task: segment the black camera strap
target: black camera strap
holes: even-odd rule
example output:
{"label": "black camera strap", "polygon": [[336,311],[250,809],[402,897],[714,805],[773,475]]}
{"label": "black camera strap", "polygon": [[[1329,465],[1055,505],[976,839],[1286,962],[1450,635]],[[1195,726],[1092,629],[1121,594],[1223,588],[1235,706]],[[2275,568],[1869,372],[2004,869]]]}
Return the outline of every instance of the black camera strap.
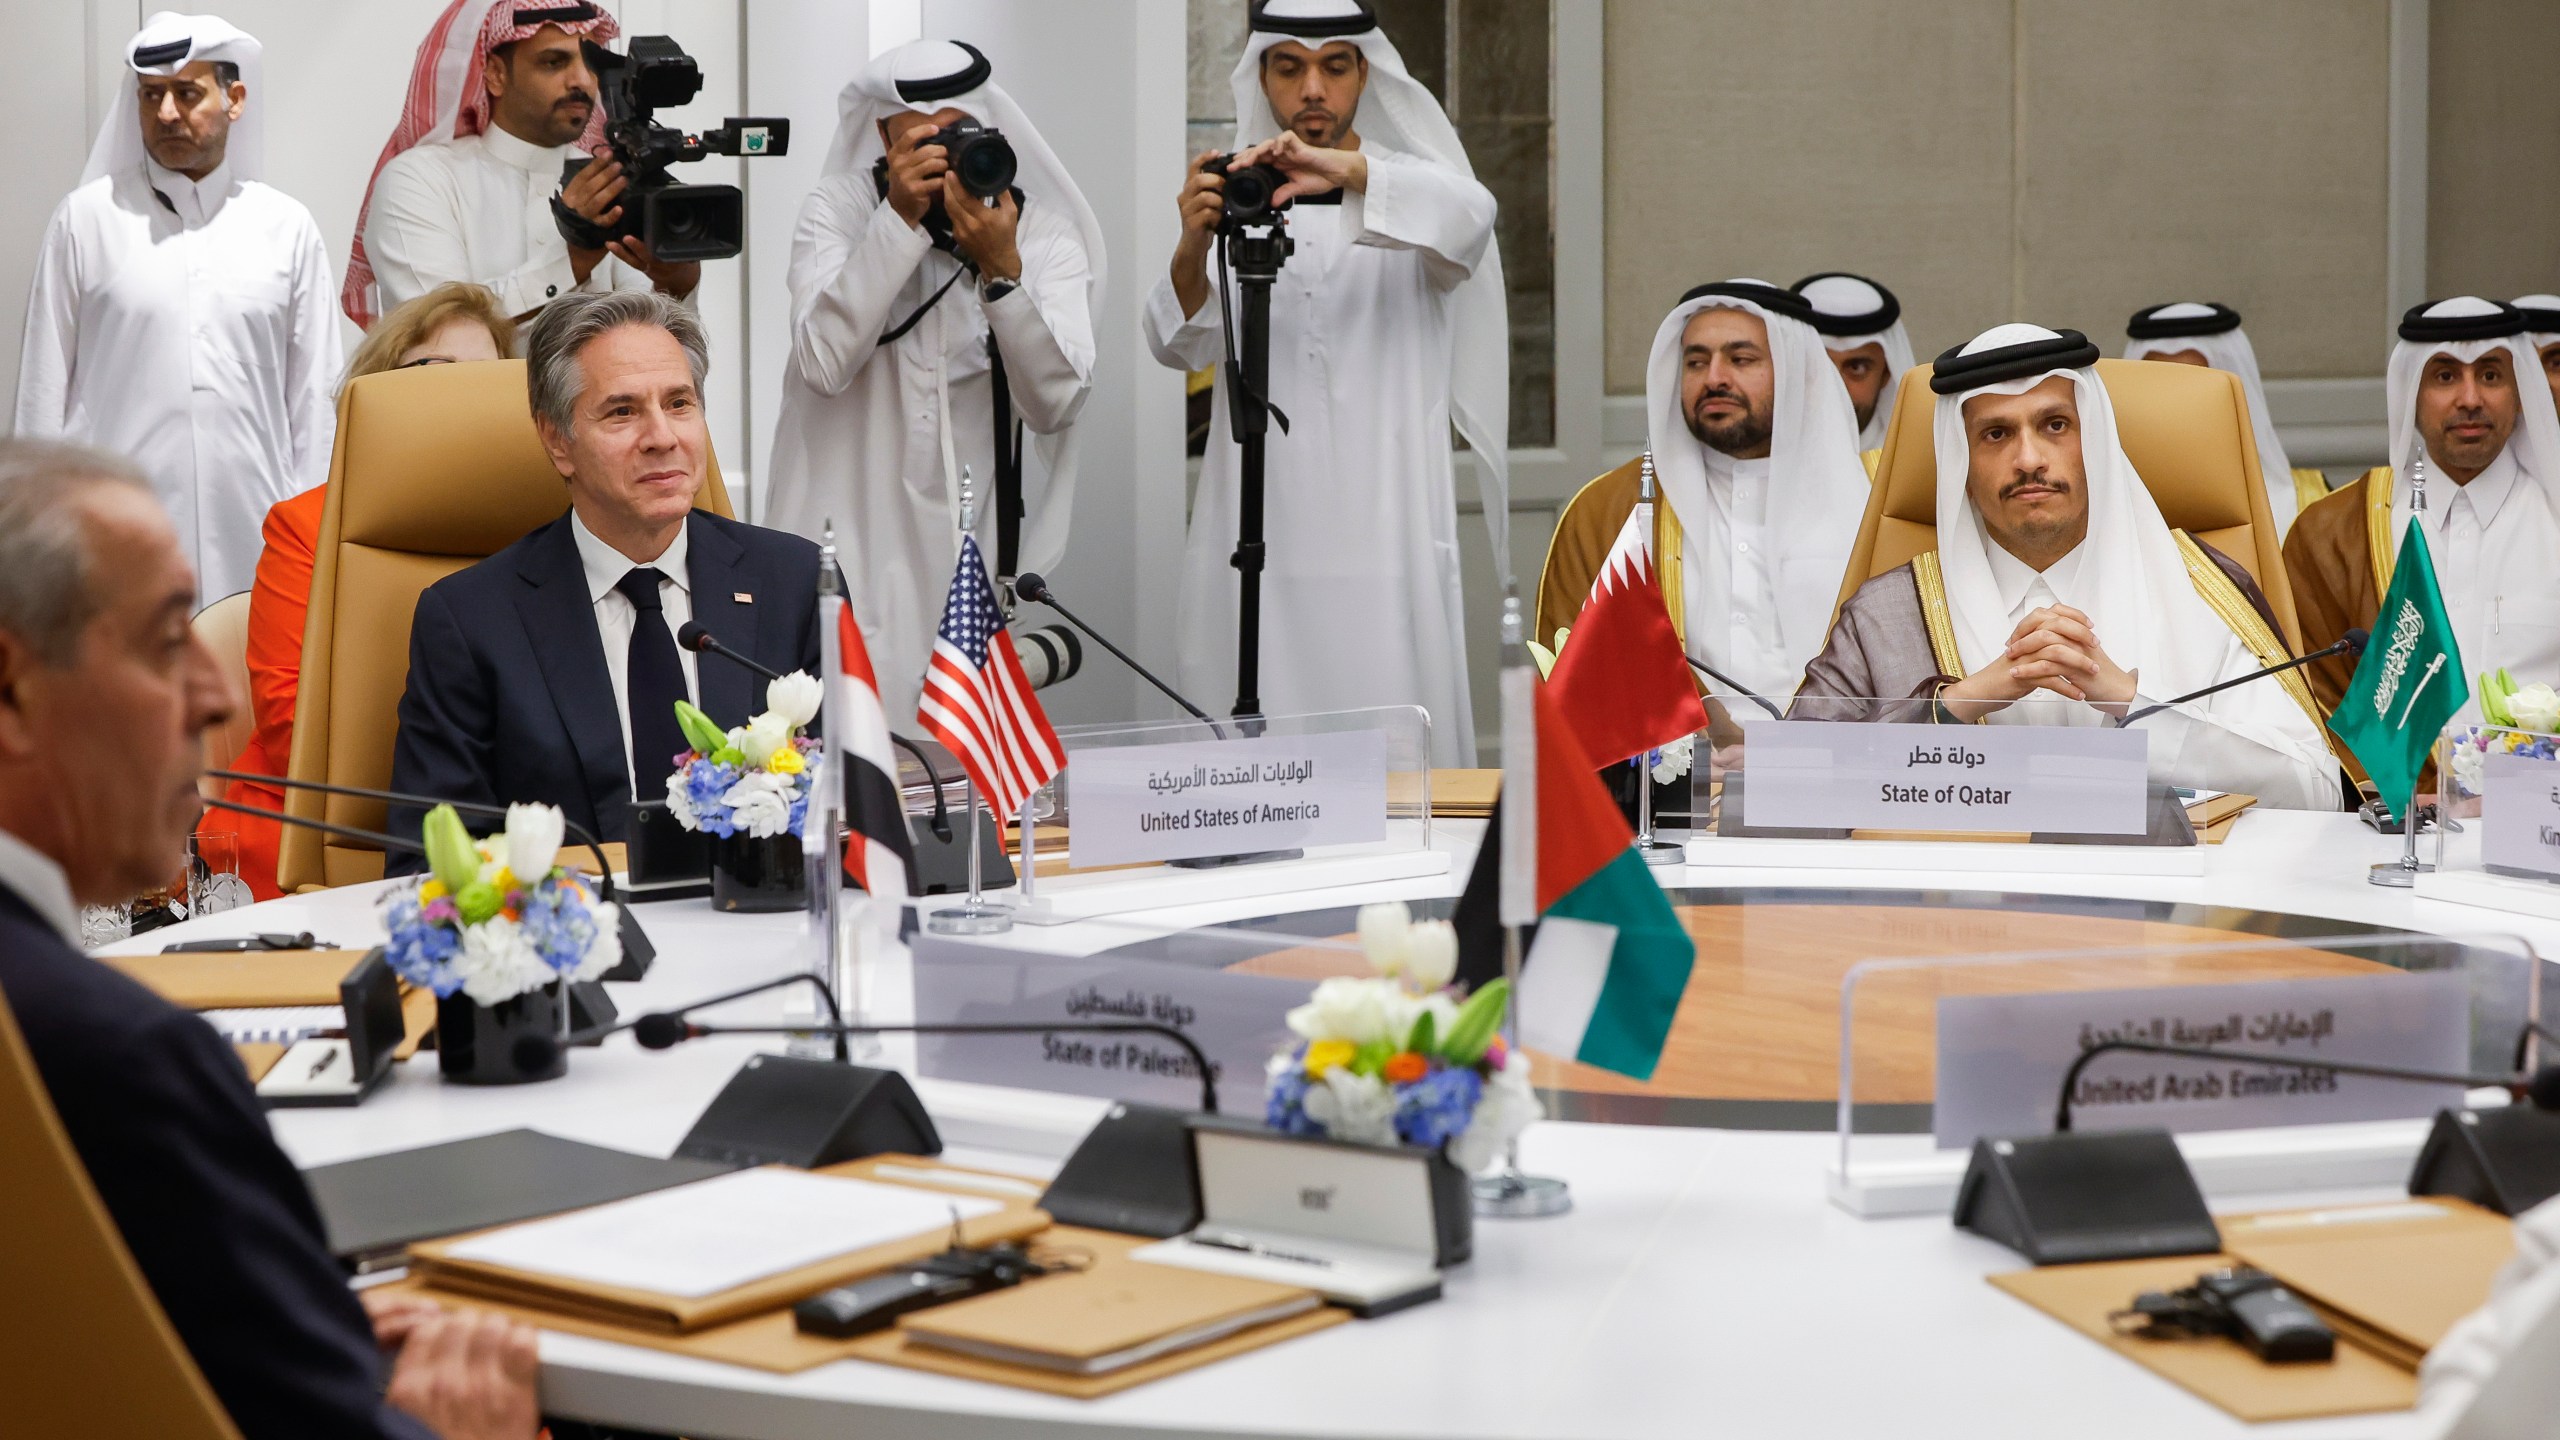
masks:
{"label": "black camera strap", "polygon": [[[1236,323],[1231,295],[1232,265],[1226,254],[1228,236],[1222,232],[1219,239],[1218,284],[1224,351],[1223,370],[1230,388],[1231,404],[1236,407],[1257,407],[1270,416],[1284,435],[1290,432],[1290,420],[1282,409],[1247,384],[1239,356]],[[1241,419],[1231,418],[1231,438],[1239,436],[1243,427]]]}
{"label": "black camera strap", "polygon": [[996,574],[1007,577],[1018,575],[1020,534],[1026,511],[1022,481],[1022,430],[1013,413],[1006,371],[996,338],[991,328],[987,341],[992,391],[996,500]]}

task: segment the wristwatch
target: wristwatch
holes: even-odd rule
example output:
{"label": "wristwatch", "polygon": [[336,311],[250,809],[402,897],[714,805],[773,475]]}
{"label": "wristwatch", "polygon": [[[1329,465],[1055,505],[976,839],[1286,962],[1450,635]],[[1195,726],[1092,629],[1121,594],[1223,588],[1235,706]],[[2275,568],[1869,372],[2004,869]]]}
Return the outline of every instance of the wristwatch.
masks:
{"label": "wristwatch", "polygon": [[985,281],[981,284],[979,293],[983,302],[991,303],[1000,300],[1018,288],[1019,280],[998,278]]}

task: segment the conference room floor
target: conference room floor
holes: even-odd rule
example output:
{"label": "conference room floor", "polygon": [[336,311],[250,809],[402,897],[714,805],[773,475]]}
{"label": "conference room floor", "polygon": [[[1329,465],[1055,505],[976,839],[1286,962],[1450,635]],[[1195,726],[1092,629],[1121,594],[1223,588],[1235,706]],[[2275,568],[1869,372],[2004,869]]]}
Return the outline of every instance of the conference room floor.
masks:
{"label": "conference room floor", "polygon": [[[1576,1208],[1556,1220],[1479,1222],[1475,1260],[1452,1272],[1444,1302],[1309,1337],[1097,1401],[1078,1402],[849,1361],[783,1377],[561,1334],[543,1337],[545,1404],[563,1415],[693,1433],[758,1437],[1028,1435],[1512,1437],[1750,1435],[2233,1435],[2249,1428],[1984,1284],[2021,1261],[1935,1216],[1862,1220],[1824,1198],[1838,1142],[1821,1124],[1838,1024],[1819,1015],[1849,959],[2001,947],[2404,932],[2519,936],[2544,954],[2560,953],[2560,926],[2368,885],[2365,866],[2397,852],[2349,816],[2269,813],[2248,815],[2197,877],[1744,870],[1684,864],[1661,873],[1710,949],[1683,1015],[1690,1032],[1648,1097],[1606,1078],[1563,1073],[1562,1108],[1669,1123],[1547,1122],[1524,1140],[1526,1166],[1571,1182]],[[716,1037],[657,1055],[619,1038],[574,1055],[564,1081],[491,1090],[439,1084],[428,1059],[410,1063],[360,1109],[275,1112],[282,1143],[305,1166],[523,1125],[635,1150],[666,1154],[741,1059],[763,1047],[751,1037]],[[1461,885],[1481,823],[1444,822],[1434,840],[1455,862],[1447,875],[1247,901],[1199,903],[1000,937],[1002,944],[1076,954],[1168,943],[1184,928],[1277,914],[1296,917],[1251,964],[1288,966],[1293,938],[1341,933],[1349,907],[1382,897],[1445,901]],[[661,958],[647,981],[614,989],[626,1016],[782,972],[797,954],[798,916],[717,916],[698,900],[644,907]],[[1052,1168],[1103,1108],[1091,1099],[928,1079],[917,1084],[957,1161],[1038,1174]],[[149,950],[173,939],[295,928],[347,946],[377,939],[373,887],[351,887],[207,918],[118,947]],[[1724,1065],[1713,1023],[1723,998],[1749,991],[1801,1032],[1774,1064]],[[2291,1438],[2419,1434],[2417,1416],[2381,1415],[2255,1428]],[[2218,1210],[2384,1197],[2382,1189],[2213,1198]],[[884,1015],[903,1003],[905,977],[881,974],[870,997]],[[1661,1108],[1741,1103],[1786,1106],[1759,1114]],[[884,1041],[891,1063],[913,1052]]]}

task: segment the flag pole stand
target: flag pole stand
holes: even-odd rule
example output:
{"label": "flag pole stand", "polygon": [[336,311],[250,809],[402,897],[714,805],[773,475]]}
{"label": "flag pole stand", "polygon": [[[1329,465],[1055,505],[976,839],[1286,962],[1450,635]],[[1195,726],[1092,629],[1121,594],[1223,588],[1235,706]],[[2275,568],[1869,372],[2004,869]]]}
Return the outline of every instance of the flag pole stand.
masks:
{"label": "flag pole stand", "polygon": [[972,781],[964,780],[964,812],[969,818],[970,843],[968,892],[961,905],[931,912],[924,918],[923,927],[934,934],[962,936],[1004,933],[1014,927],[1012,908],[987,901],[982,894],[980,880],[984,828],[975,823],[982,804]]}
{"label": "flag pole stand", "polygon": [[[1540,1218],[1564,1214],[1572,1208],[1572,1197],[1567,1183],[1560,1179],[1528,1174],[1520,1169],[1518,1136],[1512,1137],[1498,1169],[1470,1181],[1475,1215],[1492,1218]],[[1504,974],[1509,983],[1511,1002],[1506,1008],[1505,1033],[1512,1054],[1526,1054],[1520,1047],[1517,1000],[1521,959],[1520,929],[1508,926],[1504,928]]]}
{"label": "flag pole stand", "polygon": [[1658,840],[1656,836],[1653,793],[1654,787],[1649,764],[1653,752],[1638,755],[1629,763],[1635,768],[1638,797],[1638,821],[1632,845],[1648,866],[1666,867],[1685,863],[1683,846]]}
{"label": "flag pole stand", "polygon": [[1019,852],[1017,902],[1012,912],[1015,919],[1030,923],[1047,923],[1051,909],[1050,901],[1037,893],[1037,849],[1036,828],[1044,787],[1026,796],[1019,815]]}
{"label": "flag pole stand", "polygon": [[2421,826],[2418,811],[2419,792],[2414,787],[2401,817],[2404,842],[2403,854],[2397,860],[2373,864],[2367,877],[2372,884],[2396,888],[2413,888],[2416,875],[2433,872],[2437,867],[2418,858],[2417,839]]}

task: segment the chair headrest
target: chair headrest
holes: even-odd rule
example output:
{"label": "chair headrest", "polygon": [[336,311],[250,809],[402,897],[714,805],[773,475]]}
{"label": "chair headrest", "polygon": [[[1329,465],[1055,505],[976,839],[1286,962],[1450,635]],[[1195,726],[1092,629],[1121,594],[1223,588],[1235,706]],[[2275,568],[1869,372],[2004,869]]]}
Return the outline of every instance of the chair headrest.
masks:
{"label": "chair headrest", "polygon": [[[2095,365],[2114,407],[2120,442],[2171,527],[2198,534],[2251,524],[2247,498],[2257,483],[2253,435],[2239,379],[2223,371],[2176,363],[2101,359]],[[1937,397],[1927,388],[1932,366],[1920,365],[1903,378],[1877,476],[1887,518],[1934,526],[1937,482],[1933,428]]]}

